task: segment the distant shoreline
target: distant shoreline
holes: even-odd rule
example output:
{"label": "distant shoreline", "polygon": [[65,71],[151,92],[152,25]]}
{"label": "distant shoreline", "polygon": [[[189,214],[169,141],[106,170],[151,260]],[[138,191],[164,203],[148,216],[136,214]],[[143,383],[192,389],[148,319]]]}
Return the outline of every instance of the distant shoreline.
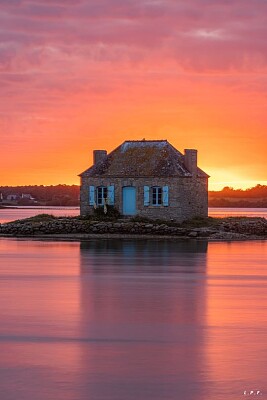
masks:
{"label": "distant shoreline", "polygon": [[[38,207],[48,207],[52,206],[65,207],[79,207],[79,201],[80,185],[73,185],[59,184],[46,186],[40,185],[4,186],[0,186],[0,197],[3,201],[0,201],[0,207],[8,204],[12,207],[28,206],[33,208]],[[226,186],[222,189],[217,191],[213,190],[208,190],[208,203],[209,207],[228,208],[267,208],[267,185],[256,184],[256,186],[246,189],[235,189]],[[16,198],[11,201],[9,196],[13,195]]]}
{"label": "distant shoreline", "polygon": [[81,207],[77,206],[39,206],[41,205],[35,206],[4,206],[0,205],[0,209],[41,209],[39,210],[45,209],[49,209],[53,210],[58,209],[78,209]]}

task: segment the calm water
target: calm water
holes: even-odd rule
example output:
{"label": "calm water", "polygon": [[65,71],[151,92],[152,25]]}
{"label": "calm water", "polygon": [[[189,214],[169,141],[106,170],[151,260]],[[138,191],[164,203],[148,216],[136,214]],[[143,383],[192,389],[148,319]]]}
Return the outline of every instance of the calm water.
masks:
{"label": "calm water", "polygon": [[267,208],[217,208],[213,207],[215,208],[209,208],[209,216],[214,217],[220,217],[218,218],[224,217],[237,216],[237,217],[241,216],[254,217],[262,217],[267,219]]}
{"label": "calm water", "polygon": [[[17,219],[21,219],[31,217],[40,214],[44,213],[51,214],[57,216],[74,216],[79,215],[79,207],[61,207],[39,208],[32,208],[22,207],[18,209],[0,209],[0,223],[3,223],[13,221]],[[258,217],[262,217],[267,218],[267,208],[209,208],[209,216],[216,217],[241,216]]]}
{"label": "calm water", "polygon": [[50,242],[0,239],[0,400],[207,400],[244,399],[243,390],[261,389],[262,399],[267,397],[266,365],[267,361],[267,241],[225,243],[154,241],[128,241]]}
{"label": "calm water", "polygon": [[77,216],[80,212],[79,207],[58,207],[40,208],[36,208],[23,207],[15,209],[10,208],[0,209],[0,223],[4,223],[20,219],[28,218],[36,215],[45,213],[47,214],[51,214],[55,216]]}

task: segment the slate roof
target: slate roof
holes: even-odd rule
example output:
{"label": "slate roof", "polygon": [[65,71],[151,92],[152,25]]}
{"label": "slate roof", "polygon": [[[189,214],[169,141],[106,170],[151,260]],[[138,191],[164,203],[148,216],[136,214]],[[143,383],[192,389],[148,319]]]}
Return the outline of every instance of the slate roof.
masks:
{"label": "slate roof", "polygon": [[[176,149],[166,140],[142,140],[140,141],[126,141],[106,156],[103,160],[92,166],[79,175],[82,177],[99,177],[103,176],[108,177],[188,177],[193,176],[186,168],[184,164],[184,155]],[[198,176],[203,177],[209,177],[205,172],[198,168]]]}

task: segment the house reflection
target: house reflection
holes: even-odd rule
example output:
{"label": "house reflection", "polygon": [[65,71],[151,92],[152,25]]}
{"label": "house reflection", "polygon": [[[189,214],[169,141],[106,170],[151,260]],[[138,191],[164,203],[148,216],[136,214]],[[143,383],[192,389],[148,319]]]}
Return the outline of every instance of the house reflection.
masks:
{"label": "house reflection", "polygon": [[203,269],[203,263],[199,259],[205,259],[208,245],[207,241],[178,241],[137,240],[95,240],[93,241],[81,242],[81,266],[82,272],[89,272],[106,273],[109,271],[126,272],[128,271],[141,272],[165,273],[170,272],[181,272],[185,269],[185,273],[190,273],[205,272],[205,266]]}
{"label": "house reflection", "polygon": [[152,399],[175,398],[179,392],[178,398],[194,399],[197,393],[199,400],[204,396],[204,388],[200,372],[205,369],[203,322],[205,316],[206,294],[205,281],[207,242],[187,241],[182,242],[168,241],[101,240],[81,243],[80,251],[81,273],[81,320],[83,336],[93,339],[97,342],[86,346],[83,352],[83,361],[99,379],[86,388],[93,398],[107,398],[112,393],[111,397],[130,399],[143,398]]}

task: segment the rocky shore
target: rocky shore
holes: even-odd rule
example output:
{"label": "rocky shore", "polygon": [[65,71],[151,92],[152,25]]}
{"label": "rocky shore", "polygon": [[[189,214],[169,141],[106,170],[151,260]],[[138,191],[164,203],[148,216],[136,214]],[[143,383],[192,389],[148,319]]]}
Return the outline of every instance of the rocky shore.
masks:
{"label": "rocky shore", "polygon": [[3,224],[0,224],[0,236],[5,237],[21,237],[69,239],[89,239],[92,237],[130,237],[139,238],[148,237],[181,238],[219,240],[240,240],[263,239],[267,239],[267,220],[263,218],[218,218],[196,219],[182,224],[168,223],[160,221],[144,221],[136,219],[130,220],[121,219],[113,221],[105,221],[81,218],[82,217],[54,217],[47,214]]}

